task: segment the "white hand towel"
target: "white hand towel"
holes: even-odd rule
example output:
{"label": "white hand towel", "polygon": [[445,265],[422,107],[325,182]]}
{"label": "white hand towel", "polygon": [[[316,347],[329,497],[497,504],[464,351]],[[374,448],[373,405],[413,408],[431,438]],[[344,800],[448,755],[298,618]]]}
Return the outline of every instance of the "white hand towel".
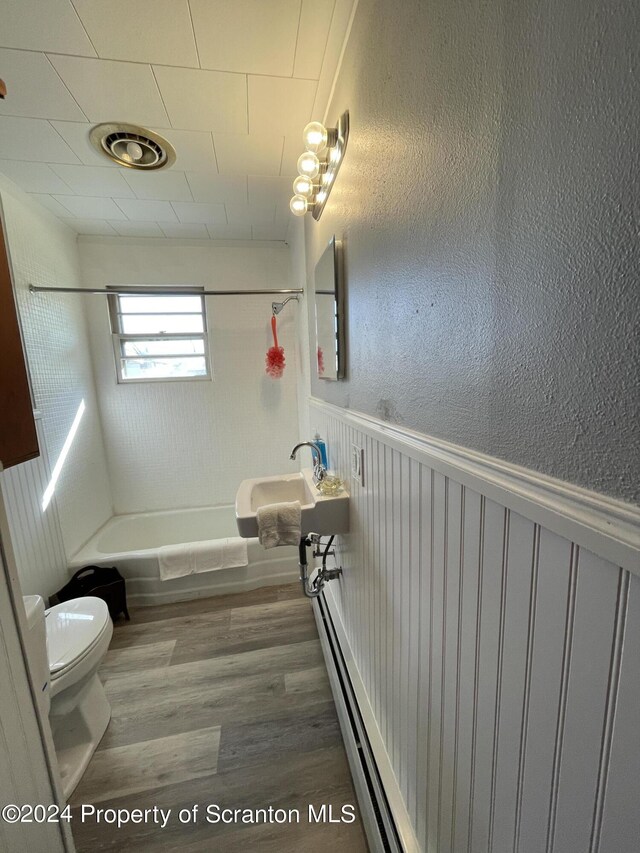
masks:
{"label": "white hand towel", "polygon": [[293,501],[266,505],[259,508],[256,513],[259,531],[259,540],[263,547],[268,548],[285,545],[298,545],[301,538],[301,506],[299,501]]}

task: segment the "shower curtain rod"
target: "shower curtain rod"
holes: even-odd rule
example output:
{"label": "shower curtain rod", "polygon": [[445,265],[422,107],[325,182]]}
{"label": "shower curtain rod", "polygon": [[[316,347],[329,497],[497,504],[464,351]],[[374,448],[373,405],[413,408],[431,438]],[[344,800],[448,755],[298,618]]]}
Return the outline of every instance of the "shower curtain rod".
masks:
{"label": "shower curtain rod", "polygon": [[304,292],[302,288],[290,289],[237,290],[218,290],[214,291],[190,288],[156,288],[140,286],[125,288],[84,288],[62,287],[43,287],[30,284],[28,289],[32,293],[49,292],[95,294],[101,295],[143,293],[147,295],[161,296],[166,295],[182,295],[189,294],[205,296],[220,296],[271,295],[300,294]]}

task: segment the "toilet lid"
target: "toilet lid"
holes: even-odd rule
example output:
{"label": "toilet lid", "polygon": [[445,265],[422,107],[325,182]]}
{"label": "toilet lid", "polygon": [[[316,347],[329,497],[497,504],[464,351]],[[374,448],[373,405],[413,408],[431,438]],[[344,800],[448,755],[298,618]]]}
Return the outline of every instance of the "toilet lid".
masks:
{"label": "toilet lid", "polygon": [[46,626],[49,667],[52,674],[71,665],[76,660],[84,656],[88,650],[97,640],[110,619],[108,608],[104,600],[94,597],[82,597],[58,604],[46,611]]}

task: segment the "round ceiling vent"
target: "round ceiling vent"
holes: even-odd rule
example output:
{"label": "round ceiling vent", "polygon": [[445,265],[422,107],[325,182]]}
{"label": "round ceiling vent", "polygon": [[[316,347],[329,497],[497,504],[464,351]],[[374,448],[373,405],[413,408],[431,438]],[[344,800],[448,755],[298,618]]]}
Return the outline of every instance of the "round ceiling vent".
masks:
{"label": "round ceiling vent", "polygon": [[169,142],[157,134],[149,130],[138,126],[122,123],[106,123],[95,126],[91,131],[89,137],[92,145],[103,154],[121,166],[142,170],[155,170],[174,164],[176,157],[175,151]]}

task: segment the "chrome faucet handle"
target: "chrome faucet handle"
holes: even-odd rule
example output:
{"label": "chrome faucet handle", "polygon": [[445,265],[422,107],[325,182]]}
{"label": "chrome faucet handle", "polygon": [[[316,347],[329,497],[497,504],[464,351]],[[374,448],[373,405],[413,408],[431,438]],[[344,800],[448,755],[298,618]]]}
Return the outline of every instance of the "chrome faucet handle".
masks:
{"label": "chrome faucet handle", "polygon": [[322,462],[322,457],[318,445],[310,441],[304,441],[306,442],[301,442],[294,446],[290,456],[291,460],[295,459],[297,452],[300,447],[307,446],[311,448],[314,454],[313,471],[313,481],[316,486],[326,477],[327,471]]}
{"label": "chrome faucet handle", "polygon": [[324,480],[327,474],[327,471],[322,462],[320,457],[314,464],[313,472],[314,480],[316,484]]}

